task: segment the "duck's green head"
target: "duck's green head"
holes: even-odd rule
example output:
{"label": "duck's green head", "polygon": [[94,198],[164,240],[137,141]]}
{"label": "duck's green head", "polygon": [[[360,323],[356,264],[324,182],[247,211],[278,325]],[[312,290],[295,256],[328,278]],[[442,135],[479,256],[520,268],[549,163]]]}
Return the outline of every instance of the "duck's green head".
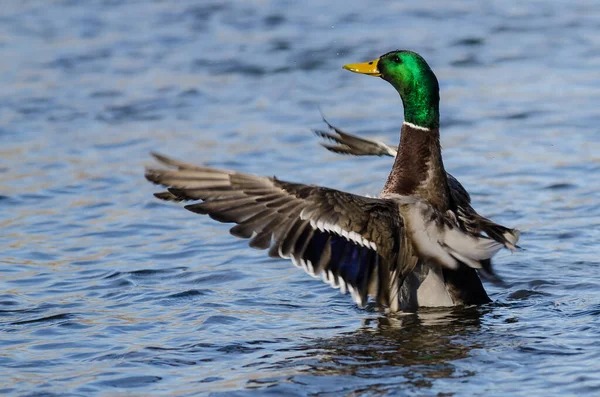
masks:
{"label": "duck's green head", "polygon": [[439,128],[439,86],[436,76],[423,58],[415,52],[403,50],[398,50],[387,53],[372,61],[361,63],[344,65],[343,68],[354,72],[382,78],[390,83],[399,93],[403,101],[405,121],[426,128]]}

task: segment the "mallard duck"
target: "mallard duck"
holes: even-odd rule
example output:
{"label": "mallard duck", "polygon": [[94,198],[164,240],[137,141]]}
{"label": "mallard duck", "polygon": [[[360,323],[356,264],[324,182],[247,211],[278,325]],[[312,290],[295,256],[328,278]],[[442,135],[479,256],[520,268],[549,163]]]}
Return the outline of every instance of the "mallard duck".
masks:
{"label": "mallard duck", "polygon": [[[195,165],[171,159],[158,153],[152,156],[168,168],[147,168],[145,175],[149,181],[167,187],[167,191],[154,194],[157,198],[169,201],[198,201],[184,206],[188,211],[209,216],[217,221],[235,223],[230,231],[233,236],[249,239],[250,247],[269,250],[269,256],[287,258],[314,277],[319,277],[343,293],[349,292],[358,306],[363,307],[371,297],[381,309],[390,312],[411,311],[420,306],[446,306],[490,303],[476,269],[492,276],[491,258],[502,248],[514,249],[519,236],[518,231],[498,225],[480,216],[471,208],[469,195],[456,179],[446,173],[443,164],[439,139],[439,90],[437,78],[424,59],[413,51],[397,50],[365,63],[344,65],[343,69],[384,79],[399,92],[404,108],[404,118],[398,150],[386,149],[396,159],[379,198],[366,197],[325,187],[283,181],[274,177],[257,176],[235,171]],[[349,140],[341,138],[341,144],[348,146]]]}

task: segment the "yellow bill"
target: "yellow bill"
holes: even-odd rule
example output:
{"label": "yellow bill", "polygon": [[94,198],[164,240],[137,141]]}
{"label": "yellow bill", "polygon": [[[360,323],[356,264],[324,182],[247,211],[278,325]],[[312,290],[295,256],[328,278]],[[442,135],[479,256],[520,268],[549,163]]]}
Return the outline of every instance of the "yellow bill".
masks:
{"label": "yellow bill", "polygon": [[342,67],[345,69],[357,73],[370,75],[371,76],[380,77],[381,73],[379,72],[378,67],[379,58],[368,62],[351,64],[347,64]]}

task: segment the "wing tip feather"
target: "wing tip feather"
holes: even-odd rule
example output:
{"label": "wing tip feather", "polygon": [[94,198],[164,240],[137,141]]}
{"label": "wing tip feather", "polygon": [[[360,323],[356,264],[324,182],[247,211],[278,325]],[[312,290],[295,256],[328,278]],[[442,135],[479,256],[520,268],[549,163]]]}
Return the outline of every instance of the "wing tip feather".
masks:
{"label": "wing tip feather", "polygon": [[176,201],[174,202],[182,201],[182,199],[172,193],[168,191],[164,191],[166,192],[160,192],[152,194],[157,198],[166,201]]}

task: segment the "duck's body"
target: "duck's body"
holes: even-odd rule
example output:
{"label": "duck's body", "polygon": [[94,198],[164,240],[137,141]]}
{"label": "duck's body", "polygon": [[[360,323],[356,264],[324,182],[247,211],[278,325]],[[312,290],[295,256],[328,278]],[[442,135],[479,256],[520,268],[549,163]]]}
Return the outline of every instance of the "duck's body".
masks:
{"label": "duck's body", "polygon": [[[472,304],[490,302],[488,297],[475,270],[466,266],[457,271],[449,271],[432,263],[427,263],[422,266],[417,266],[405,282],[405,288],[409,291],[415,291],[414,298],[421,306],[451,306],[460,302]],[[454,208],[464,228],[474,234],[484,234],[503,244],[507,249],[515,250],[520,231],[502,226],[478,214],[472,207],[469,193],[455,177],[446,172],[446,186],[449,193],[448,208]],[[348,155],[363,156],[387,156],[396,158],[399,152],[405,151],[414,144],[409,137],[413,133],[403,134],[405,138],[403,145],[402,140],[397,148],[381,141],[367,139],[350,134],[333,125],[323,117],[324,121],[333,133],[321,130],[313,131],[319,136],[334,143],[321,143],[325,148],[335,153]],[[403,150],[398,150],[404,146]]]}
{"label": "duck's body", "polygon": [[219,221],[238,223],[230,230],[233,235],[250,239],[250,246],[269,250],[269,256],[288,258],[311,275],[318,277],[344,292],[350,291],[355,301],[362,306],[370,296],[382,307],[390,311],[412,310],[419,306],[447,306],[490,302],[474,268],[492,273],[490,258],[502,247],[513,248],[518,236],[517,232],[494,224],[478,216],[470,205],[470,198],[462,186],[444,171],[439,140],[439,96],[437,80],[423,59],[415,53],[397,50],[369,63],[345,66],[351,71],[383,77],[398,90],[404,103],[405,119],[394,165],[379,198],[369,198],[319,186],[298,184],[225,170],[195,166],[155,155],[157,159],[176,170],[147,170],[146,179],[168,187],[168,192],[156,194],[159,198],[172,201],[199,200],[203,202],[185,206],[191,211],[208,215]]}

